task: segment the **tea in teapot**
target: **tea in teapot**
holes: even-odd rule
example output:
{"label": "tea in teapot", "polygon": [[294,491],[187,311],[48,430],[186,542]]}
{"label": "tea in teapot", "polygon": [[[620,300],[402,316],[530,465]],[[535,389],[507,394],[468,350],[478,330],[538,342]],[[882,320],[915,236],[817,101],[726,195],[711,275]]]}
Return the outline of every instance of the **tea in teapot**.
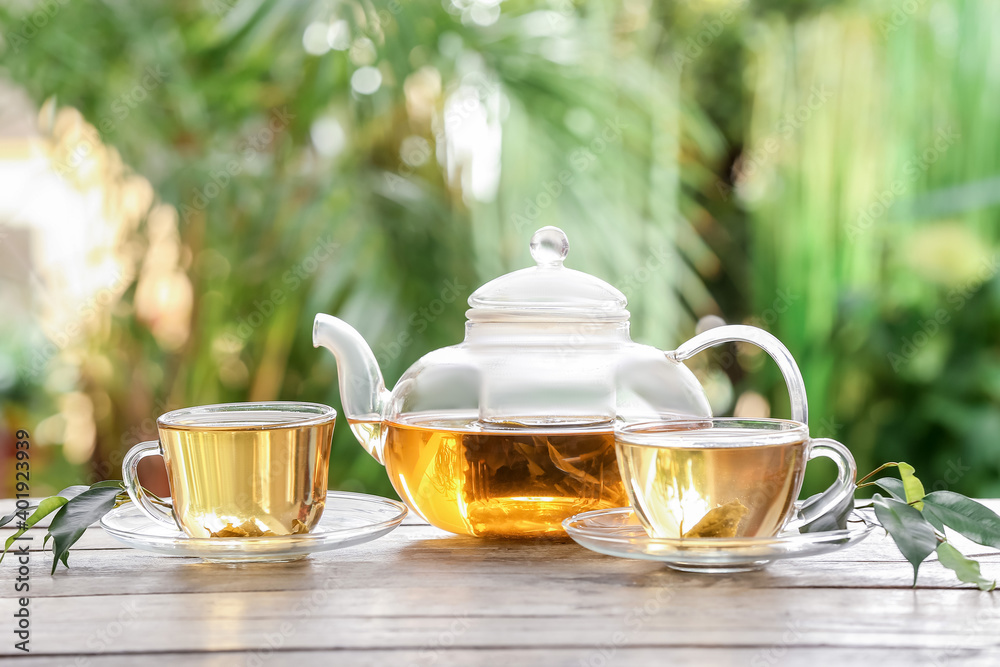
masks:
{"label": "tea in teapot", "polygon": [[609,428],[548,429],[491,429],[480,423],[474,414],[464,419],[446,416],[387,423],[383,458],[389,475],[430,523],[453,532],[484,536],[562,535],[561,520],[580,512],[622,506],[628,503],[618,469],[613,431]]}

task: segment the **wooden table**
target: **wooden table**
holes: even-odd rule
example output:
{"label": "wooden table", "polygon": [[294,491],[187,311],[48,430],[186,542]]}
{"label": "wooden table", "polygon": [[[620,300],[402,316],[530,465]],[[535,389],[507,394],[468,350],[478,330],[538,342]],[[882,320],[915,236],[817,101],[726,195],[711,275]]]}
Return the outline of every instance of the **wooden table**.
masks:
{"label": "wooden table", "polygon": [[[0,662],[23,667],[113,665],[296,665],[570,665],[574,667],[617,665],[748,665],[752,667],[846,665],[1000,665],[1000,596],[962,586],[935,561],[923,565],[918,589],[911,589],[911,569],[880,530],[856,547],[830,555],[776,563],[765,571],[738,575],[680,574],[655,563],[604,557],[569,542],[527,543],[487,541],[456,537],[409,518],[398,530],[375,542],[284,564],[217,565],[193,559],[164,557],[121,547],[98,528],[89,529],[70,556],[71,569],[49,576],[50,554],[35,553],[30,564],[31,654],[13,650],[12,615],[17,603],[13,580],[17,565],[9,556],[0,566]],[[982,555],[984,574],[1000,578],[1000,555]],[[962,542],[964,552],[979,555],[989,550]],[[0,500],[0,514],[10,511],[13,502]],[[40,547],[42,531],[36,530],[33,544]]]}

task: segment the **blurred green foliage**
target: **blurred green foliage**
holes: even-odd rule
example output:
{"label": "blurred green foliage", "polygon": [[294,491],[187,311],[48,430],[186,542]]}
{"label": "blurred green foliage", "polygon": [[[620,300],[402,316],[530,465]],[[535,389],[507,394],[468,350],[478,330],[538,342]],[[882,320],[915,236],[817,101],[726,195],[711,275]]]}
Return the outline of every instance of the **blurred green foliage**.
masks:
{"label": "blurred green foliage", "polygon": [[[971,495],[1000,495],[1000,282],[996,275],[1000,189],[1000,117],[996,2],[963,0],[915,4],[872,1],[534,2],[508,0],[497,7],[477,2],[187,0],[172,2],[77,2],[60,5],[29,38],[17,39],[39,5],[30,1],[0,8],[4,40],[0,68],[35,99],[77,108],[132,169],[152,181],[158,201],[175,206],[195,301],[183,345],[166,350],[135,313],[133,289],[76,366],[76,389],[108,398],[109,410],[98,414],[95,471],[112,477],[116,452],[150,434],[141,422],[174,406],[247,399],[315,400],[339,407],[333,358],[309,344],[313,314],[331,312],[355,325],[381,357],[389,384],[423,353],[461,339],[464,298],[483,281],[528,264],[527,241],[536,227],[557,223],[572,239],[571,265],[615,283],[629,296],[634,339],[668,348],[688,337],[707,314],[766,327],[784,341],[799,362],[810,392],[814,435],[838,437],[854,450],[864,471],[889,458],[910,460],[922,477]],[[721,412],[747,389],[766,395],[776,417],[787,411],[780,376],[757,355],[740,353],[740,364],[713,371],[707,359],[697,363]],[[392,494],[384,473],[341,424],[335,437],[331,486]],[[4,396],[7,422],[36,423],[57,409],[51,384],[24,375]],[[454,306],[414,328],[411,317],[452,285],[462,292]],[[122,116],[121,100],[153,67],[164,80]],[[53,456],[46,478],[55,489],[82,473]],[[326,26],[327,45],[310,46],[318,26]],[[945,148],[933,149],[941,131],[958,135]],[[133,241],[148,246],[149,229],[140,225]],[[332,248],[331,259],[310,262],[318,248]],[[460,130],[477,129],[466,151]],[[561,172],[572,178],[553,195]],[[6,350],[21,359],[31,350]]]}

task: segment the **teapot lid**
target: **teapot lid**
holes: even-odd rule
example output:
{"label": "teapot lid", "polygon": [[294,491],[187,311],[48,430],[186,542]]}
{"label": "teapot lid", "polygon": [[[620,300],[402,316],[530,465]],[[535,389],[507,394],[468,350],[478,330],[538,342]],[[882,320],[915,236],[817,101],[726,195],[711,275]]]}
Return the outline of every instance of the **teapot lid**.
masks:
{"label": "teapot lid", "polygon": [[537,266],[516,271],[499,277],[481,286],[467,299],[471,309],[466,312],[470,321],[485,322],[508,321],[588,321],[611,322],[628,320],[627,299],[623,293],[608,283],[592,275],[564,267],[563,263],[568,254],[569,244],[566,234],[558,227],[548,226],[537,230],[530,241],[530,252]]}

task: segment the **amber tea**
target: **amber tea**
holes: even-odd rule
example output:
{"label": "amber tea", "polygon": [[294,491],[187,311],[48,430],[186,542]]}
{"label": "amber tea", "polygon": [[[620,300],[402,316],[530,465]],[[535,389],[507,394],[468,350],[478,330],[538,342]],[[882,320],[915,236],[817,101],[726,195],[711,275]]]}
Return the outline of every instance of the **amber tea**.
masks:
{"label": "amber tea", "polygon": [[662,424],[656,431],[640,430],[618,433],[617,450],[630,501],[639,519],[650,535],[664,538],[746,537],[773,536],[779,532],[790,515],[802,483],[807,454],[808,436],[800,433],[763,432],[759,429],[739,427],[700,429],[697,421],[681,425]]}
{"label": "amber tea", "polygon": [[280,409],[245,409],[229,412],[210,412],[210,407],[167,414],[159,422],[160,441],[171,491],[174,517],[182,529],[193,537],[246,537],[284,535],[308,532],[319,521],[326,499],[329,456],[334,423],[333,416],[321,417]]}
{"label": "amber tea", "polygon": [[627,502],[615,455],[614,434],[610,429],[548,430],[543,428],[485,429],[473,419],[425,418],[387,425],[384,459],[392,482],[399,494],[432,524],[457,533],[478,536],[513,537],[563,535],[561,521],[582,511],[622,506]]}

